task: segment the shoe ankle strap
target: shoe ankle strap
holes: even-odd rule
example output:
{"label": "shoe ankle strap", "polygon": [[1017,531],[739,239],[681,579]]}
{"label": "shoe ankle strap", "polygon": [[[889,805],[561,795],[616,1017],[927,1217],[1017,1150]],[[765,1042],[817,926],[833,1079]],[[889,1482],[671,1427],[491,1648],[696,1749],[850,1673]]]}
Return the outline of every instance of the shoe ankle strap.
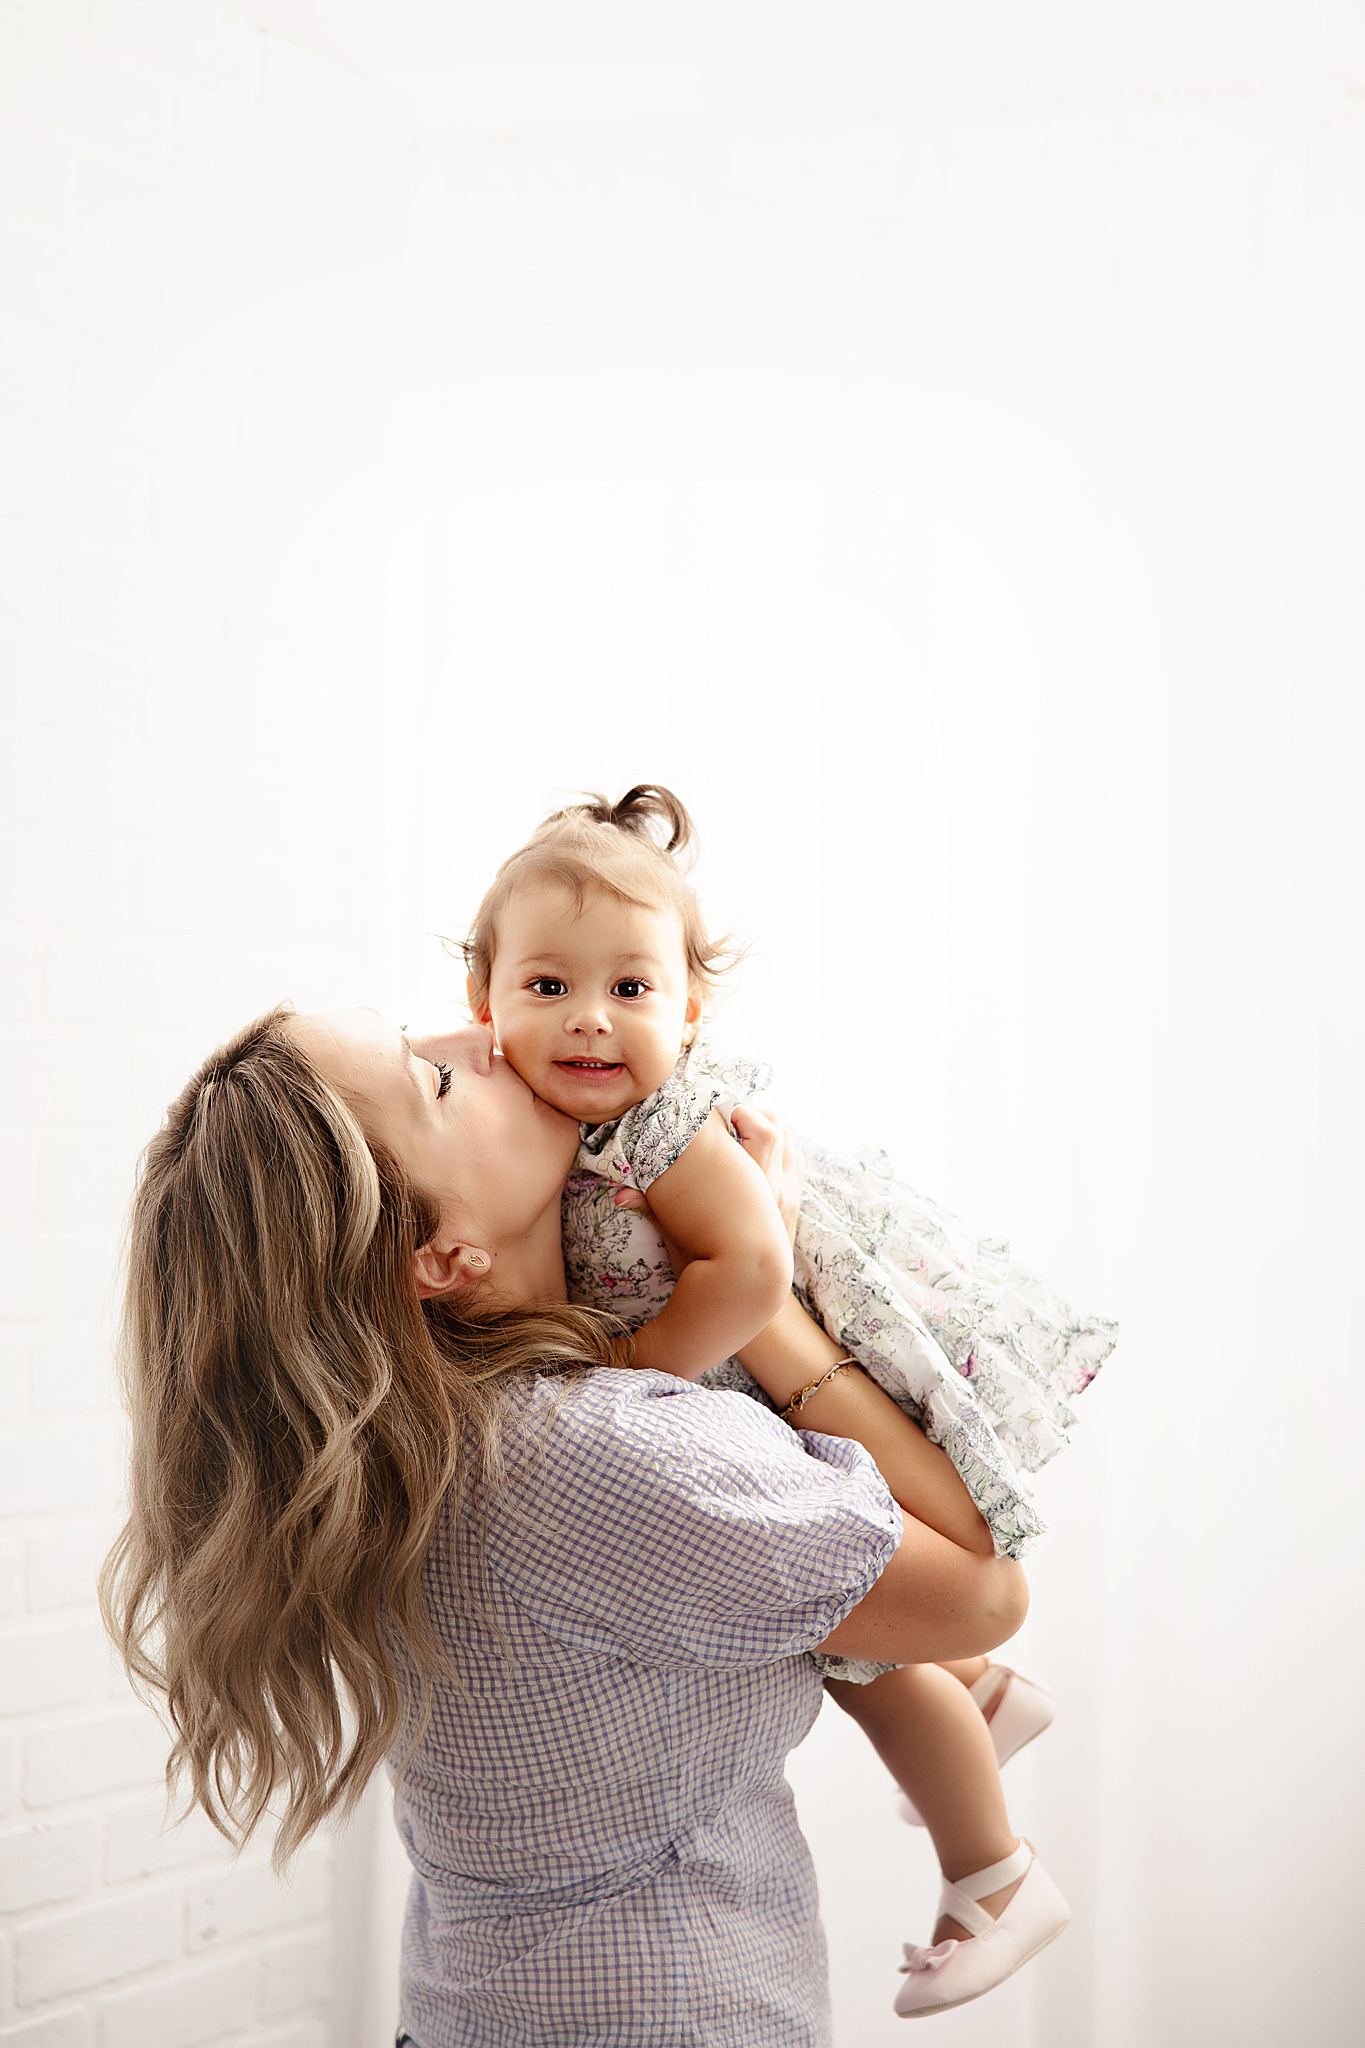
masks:
{"label": "shoe ankle strap", "polygon": [[1013,1851],[988,1867],[952,1881],[953,1888],[975,1901],[1003,1888],[1025,1873],[1034,1857],[1031,1845],[1021,1837]]}

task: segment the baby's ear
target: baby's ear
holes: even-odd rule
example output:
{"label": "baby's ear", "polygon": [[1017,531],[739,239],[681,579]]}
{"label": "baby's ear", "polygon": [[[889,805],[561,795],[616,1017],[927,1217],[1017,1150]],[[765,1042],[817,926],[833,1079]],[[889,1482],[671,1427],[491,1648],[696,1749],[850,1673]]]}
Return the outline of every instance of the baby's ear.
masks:
{"label": "baby's ear", "polygon": [[486,998],[481,1005],[477,999],[476,986],[472,974],[467,977],[466,987],[468,1007],[475,1022],[490,1023]]}

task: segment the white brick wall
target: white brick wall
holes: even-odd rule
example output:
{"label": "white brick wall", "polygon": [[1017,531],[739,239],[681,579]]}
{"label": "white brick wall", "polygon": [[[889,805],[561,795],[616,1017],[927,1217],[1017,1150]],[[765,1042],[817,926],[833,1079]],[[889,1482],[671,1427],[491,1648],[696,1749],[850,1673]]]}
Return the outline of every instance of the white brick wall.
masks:
{"label": "white brick wall", "polygon": [[90,2012],[69,2008],[61,2012],[54,2011],[36,2021],[4,2029],[0,2036],[8,2048],[89,2048],[93,2040],[93,2018]]}
{"label": "white brick wall", "polygon": [[207,1969],[186,1970],[172,1980],[112,1995],[101,2000],[102,2048],[140,2048],[147,2040],[174,2041],[183,2048],[249,2027],[255,2013],[255,1986],[252,1974],[234,1962]]}
{"label": "white brick wall", "polygon": [[199,1812],[170,1829],[161,1776],[169,1742],[104,1641],[94,1576],[122,1519],[126,1432],[111,1370],[120,1242],[137,1154],[170,1098],[211,1046],[274,1000],[398,1003],[413,940],[393,911],[408,891],[411,836],[398,757],[379,702],[387,650],[390,357],[402,212],[388,160],[406,144],[401,110],[385,89],[262,32],[242,9],[209,0],[48,0],[0,7],[0,668],[6,728],[0,772],[0,936],[8,990],[0,1037],[0,1696],[0,2042],[7,2048],[339,2048],[348,2015],[333,2013],[333,1831],[315,1840],[283,1885],[268,1870],[269,1826],[238,1861]]}
{"label": "white brick wall", "polygon": [[0,1912],[15,1913],[26,1908],[69,1899],[93,1887],[97,1864],[98,1822],[88,1815],[62,1821],[44,1821],[0,1833]]}
{"label": "white brick wall", "polygon": [[148,1888],[135,1898],[116,1899],[60,1913],[30,1916],[14,1935],[14,1996],[16,2007],[22,2009],[98,1987],[111,1981],[172,1960],[178,1952],[180,1927],[179,1898],[171,1888]]}

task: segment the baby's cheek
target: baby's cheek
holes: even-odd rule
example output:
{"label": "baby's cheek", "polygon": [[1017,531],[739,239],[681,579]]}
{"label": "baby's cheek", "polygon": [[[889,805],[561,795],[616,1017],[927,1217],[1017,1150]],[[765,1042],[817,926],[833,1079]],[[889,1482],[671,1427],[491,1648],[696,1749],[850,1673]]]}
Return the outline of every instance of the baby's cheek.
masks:
{"label": "baby's cheek", "polygon": [[495,1011],[492,1020],[498,1048],[508,1063],[528,1085],[533,1085],[533,1049],[525,1033],[518,1030],[514,1024],[500,1022]]}
{"label": "baby's cheek", "polygon": [[498,1049],[506,1064],[540,1101],[559,1111],[573,1116],[577,1122],[577,1113],[572,1106],[558,1098],[559,1091],[529,1057],[523,1057],[514,1036],[510,1041],[498,1040]]}
{"label": "baby's cheek", "polygon": [[539,1097],[555,1109],[580,1121],[582,1114],[581,1105],[574,1103],[566,1088],[557,1086],[553,1076],[535,1072],[528,1064],[528,1071],[521,1076]]}

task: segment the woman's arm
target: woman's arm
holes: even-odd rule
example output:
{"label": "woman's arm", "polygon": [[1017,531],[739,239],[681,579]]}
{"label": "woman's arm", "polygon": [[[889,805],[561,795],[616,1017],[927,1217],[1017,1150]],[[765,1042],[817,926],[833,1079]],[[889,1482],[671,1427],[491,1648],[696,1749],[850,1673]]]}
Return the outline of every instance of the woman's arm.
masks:
{"label": "woman's arm", "polygon": [[[827,1655],[894,1663],[914,1663],[980,1656],[1010,1639],[1022,1625],[1029,1607],[1027,1582],[1018,1560],[996,1556],[990,1532],[950,1460],[858,1365],[840,1371],[802,1404],[792,1424],[858,1440],[868,1449],[902,1510],[902,1533],[897,1550],[870,1590],[816,1650]],[[771,1398],[782,1406],[844,1354],[792,1297],[766,1331],[738,1355]],[[765,1176],[790,1232],[795,1229],[803,1167],[791,1136],[760,1112],[736,1112],[736,1129]]]}
{"label": "woman's arm", "polygon": [[[903,1512],[902,1541],[868,1594],[817,1649],[833,1655],[898,1663],[972,1657],[993,1649],[1016,1633],[1028,1612],[1028,1587],[1019,1562],[996,1556],[988,1529],[950,1460],[858,1365],[850,1365],[805,1402],[792,1424],[855,1439],[869,1451]],[[844,1353],[790,1295],[768,1327],[741,1349],[738,1357],[780,1408]],[[800,1155],[788,1132],[766,1113],[744,1104],[733,1112],[734,1125],[746,1152],[762,1173],[790,1237],[794,1234],[803,1174]],[[655,1218],[677,1274],[686,1257]],[[621,1190],[617,1200],[634,1208],[648,1206],[637,1190]]]}
{"label": "woman's arm", "polygon": [[[895,1499],[914,1517],[959,1546],[987,1557],[995,1557],[991,1533],[950,1459],[858,1365],[838,1373],[802,1405],[792,1425],[859,1440],[871,1454]],[[800,1389],[821,1376],[845,1352],[788,1291],[773,1320],[735,1354],[780,1410]],[[769,1113],[749,1103],[736,1107],[732,1117],[748,1162],[760,1179],[765,1202],[776,1208],[789,1242],[794,1236],[805,1164],[789,1132]],[[682,1286],[689,1254],[673,1237],[651,1191],[648,1203]],[[624,1199],[643,1206],[644,1198],[634,1191]]]}
{"label": "woman's arm", "polygon": [[[917,1519],[962,1547],[993,1557],[992,1535],[950,1459],[860,1367],[856,1365],[837,1374],[801,1405],[792,1425],[860,1441],[875,1460],[894,1498]],[[790,1294],[777,1316],[761,1334],[736,1355],[779,1409],[785,1407],[799,1390],[821,1376],[845,1352]]]}
{"label": "woman's arm", "polygon": [[722,1115],[715,1109],[671,1166],[651,1183],[647,1202],[670,1247],[677,1279],[664,1308],[634,1333],[630,1363],[693,1379],[735,1354],[739,1346],[760,1333],[789,1296],[793,1275],[792,1242],[761,1167],[735,1142]]}

